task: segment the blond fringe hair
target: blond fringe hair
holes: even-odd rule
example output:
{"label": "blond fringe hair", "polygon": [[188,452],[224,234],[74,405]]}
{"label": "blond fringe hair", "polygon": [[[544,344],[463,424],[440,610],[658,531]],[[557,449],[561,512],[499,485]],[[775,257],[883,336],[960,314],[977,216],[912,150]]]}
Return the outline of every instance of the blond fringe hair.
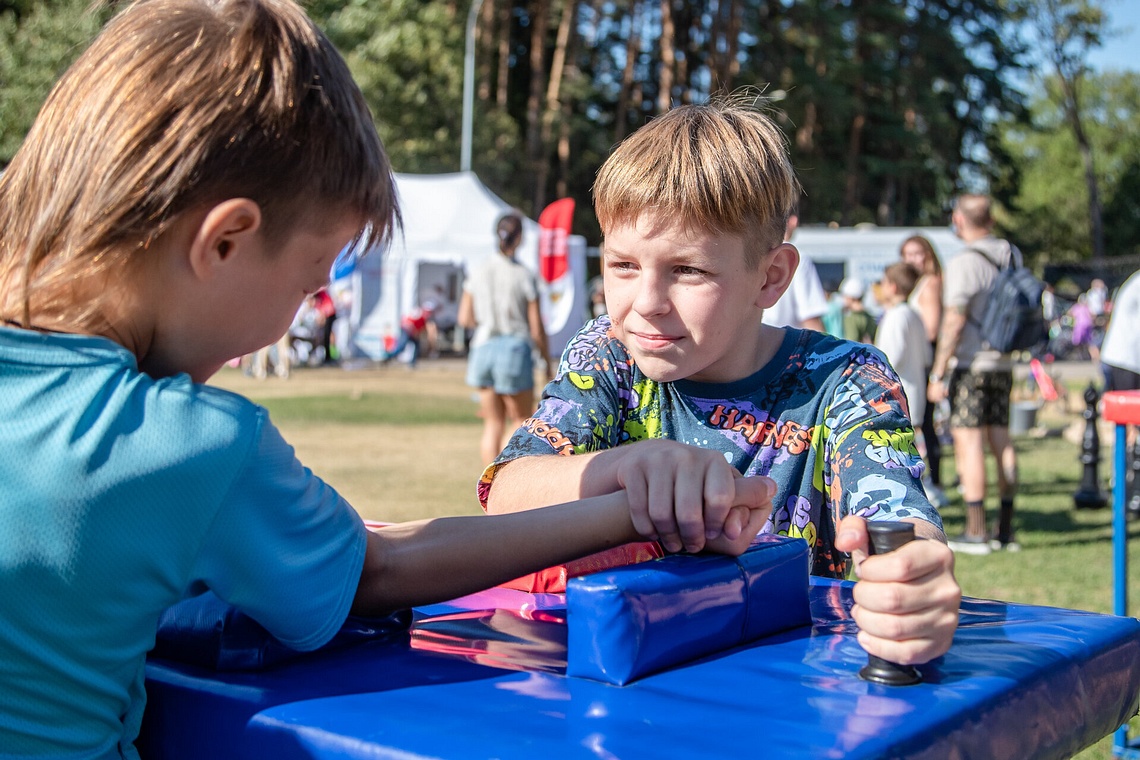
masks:
{"label": "blond fringe hair", "polygon": [[343,59],[297,4],[287,0],[140,0],[119,13],[57,83],[0,183],[0,316],[30,325],[36,314],[98,329],[101,285],[145,257],[152,244],[182,212],[234,197],[251,198],[261,206],[266,240],[274,247],[302,225],[319,229],[357,214],[362,222],[361,243],[382,244],[400,223],[393,175],[366,104]]}
{"label": "blond fringe hair", "polygon": [[783,241],[788,218],[798,203],[800,188],[788,157],[786,140],[779,127],[745,97],[734,97],[699,105],[685,105],[671,110],[649,122],[621,143],[600,169],[593,186],[595,213],[604,234],[620,224],[632,224],[645,213],[662,222],[674,221],[688,231],[744,235],[746,242],[746,259],[750,266],[758,265],[764,253]]}

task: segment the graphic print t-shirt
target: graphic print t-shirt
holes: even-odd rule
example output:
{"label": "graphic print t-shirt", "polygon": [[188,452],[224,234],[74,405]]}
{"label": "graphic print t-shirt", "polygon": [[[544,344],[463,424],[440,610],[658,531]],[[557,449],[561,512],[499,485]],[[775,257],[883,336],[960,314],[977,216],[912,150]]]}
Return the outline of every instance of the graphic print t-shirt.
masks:
{"label": "graphic print t-shirt", "polygon": [[479,483],[479,498],[484,505],[498,467],[515,459],[535,455],[570,455],[607,449],[650,438],[664,438],[719,451],[744,475],[767,475],[778,484],[772,514],[762,532],[804,538],[810,547],[812,574],[840,578],[847,573],[847,556],[833,549],[837,523],[847,514],[858,514],[870,520],[922,519],[942,528],[938,513],[925,498],[919,480],[923,466],[905,410],[901,383],[881,353],[870,345],[841,340],[818,332],[788,328],[774,359],[752,376],[728,384],[708,384],[684,380],[659,383],[643,375],[622,343],[613,336],[608,315],[587,324],[566,347],[557,377],[547,386],[536,414],[523,423]]}

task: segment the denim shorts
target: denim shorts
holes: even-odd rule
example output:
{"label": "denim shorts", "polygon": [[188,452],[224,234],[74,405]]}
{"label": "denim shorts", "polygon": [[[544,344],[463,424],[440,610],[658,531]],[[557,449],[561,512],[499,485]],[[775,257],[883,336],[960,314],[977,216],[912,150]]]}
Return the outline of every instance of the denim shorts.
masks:
{"label": "denim shorts", "polygon": [[469,386],[481,388],[493,388],[499,395],[513,395],[534,388],[534,366],[531,341],[526,337],[499,335],[472,349],[468,362],[466,381]]}

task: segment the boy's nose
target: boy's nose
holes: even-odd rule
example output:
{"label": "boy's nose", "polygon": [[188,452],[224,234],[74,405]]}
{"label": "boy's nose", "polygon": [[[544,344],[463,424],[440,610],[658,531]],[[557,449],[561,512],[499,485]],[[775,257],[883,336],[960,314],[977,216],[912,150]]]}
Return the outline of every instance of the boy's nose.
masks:
{"label": "boy's nose", "polygon": [[639,278],[637,292],[632,308],[638,313],[644,316],[654,316],[662,314],[668,311],[670,307],[668,284],[661,278],[648,273]]}

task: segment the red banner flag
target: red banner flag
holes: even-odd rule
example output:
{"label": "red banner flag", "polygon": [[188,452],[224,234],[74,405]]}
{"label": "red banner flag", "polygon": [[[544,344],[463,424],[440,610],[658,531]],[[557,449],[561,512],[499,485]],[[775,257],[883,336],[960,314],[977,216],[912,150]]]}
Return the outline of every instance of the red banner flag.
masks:
{"label": "red banner flag", "polygon": [[568,243],[576,201],[570,198],[563,198],[548,205],[541,213],[538,220],[540,230],[538,251],[539,255],[539,271],[546,283],[553,283],[567,273],[569,268],[568,251]]}

